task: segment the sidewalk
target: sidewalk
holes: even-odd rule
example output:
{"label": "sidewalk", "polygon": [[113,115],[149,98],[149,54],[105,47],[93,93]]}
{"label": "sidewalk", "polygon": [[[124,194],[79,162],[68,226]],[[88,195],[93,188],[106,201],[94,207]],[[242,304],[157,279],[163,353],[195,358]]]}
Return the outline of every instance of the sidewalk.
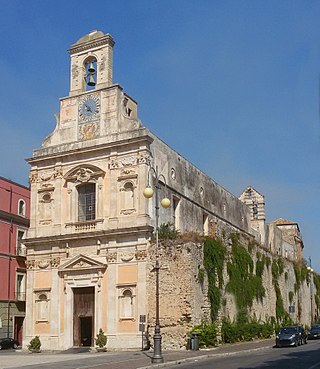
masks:
{"label": "sidewalk", "polygon": [[246,352],[248,353],[254,351],[261,350],[272,347],[274,344],[274,339],[272,339],[250,342],[246,342],[234,344],[220,346],[215,348],[209,349],[204,349],[197,351],[179,351],[163,353],[164,363],[155,365],[150,363],[146,366],[138,368],[136,369],[163,368],[170,365],[176,364],[180,364],[184,362],[190,362],[199,360],[204,359],[215,356],[226,356],[235,355],[241,351],[242,353]]}
{"label": "sidewalk", "polygon": [[[16,352],[4,350],[0,352],[0,369],[9,368],[36,368],[47,369],[68,367],[68,368],[91,369],[139,369],[162,368],[177,363],[190,362],[214,356],[221,356],[234,355],[241,351],[242,353],[265,349],[274,345],[274,339],[220,346],[216,348],[196,351],[163,351],[164,364],[151,364],[152,351],[148,352],[108,352],[104,353],[73,351],[75,352],[45,352],[38,354],[31,354],[26,351],[17,350]],[[61,365],[64,361],[65,365]]]}

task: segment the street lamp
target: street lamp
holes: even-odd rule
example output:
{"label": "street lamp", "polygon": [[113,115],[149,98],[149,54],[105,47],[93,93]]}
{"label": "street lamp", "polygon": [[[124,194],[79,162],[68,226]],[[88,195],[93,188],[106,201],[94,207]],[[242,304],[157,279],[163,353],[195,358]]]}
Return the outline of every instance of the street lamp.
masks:
{"label": "street lamp", "polygon": [[[155,320],[154,343],[154,352],[151,358],[151,363],[163,363],[164,360],[162,355],[161,344],[162,339],[160,331],[159,312],[159,271],[160,267],[159,264],[158,241],[158,233],[159,211],[159,196],[158,192],[160,188],[160,180],[164,182],[166,187],[166,182],[165,178],[162,174],[158,175],[158,167],[154,168],[151,165],[148,171],[147,182],[147,186],[143,192],[144,196],[148,199],[152,198],[154,192],[150,184],[150,173],[152,173],[154,177],[155,199],[155,223],[156,245],[156,260],[154,270],[156,273],[156,292],[155,296],[156,300],[156,315]],[[161,206],[164,208],[170,208],[170,200],[167,198],[163,198],[161,201]]]}
{"label": "street lamp", "polygon": [[313,323],[313,270],[311,266],[311,257],[309,257],[309,266],[307,268],[310,274],[310,300],[311,318],[311,326]]}

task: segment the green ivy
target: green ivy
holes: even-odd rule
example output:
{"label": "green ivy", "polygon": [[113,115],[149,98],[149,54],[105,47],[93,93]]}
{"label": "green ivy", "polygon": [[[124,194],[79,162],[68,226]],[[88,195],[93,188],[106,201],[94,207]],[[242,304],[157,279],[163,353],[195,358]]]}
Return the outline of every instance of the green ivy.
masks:
{"label": "green ivy", "polygon": [[175,240],[179,235],[179,233],[175,228],[174,224],[170,223],[164,223],[159,226],[158,231],[158,236],[159,240]]}
{"label": "green ivy", "polygon": [[207,274],[208,280],[208,298],[210,302],[211,308],[211,319],[215,320],[217,316],[221,303],[221,291],[223,284],[223,269],[226,252],[226,248],[220,238],[213,239],[207,236],[204,242],[204,258],[203,263]]}
{"label": "green ivy", "polygon": [[277,263],[278,263],[278,267],[279,275],[282,275],[284,271],[284,262],[282,258],[278,258]]}
{"label": "green ivy", "polygon": [[[275,330],[275,325],[272,321],[264,322],[258,322],[254,319],[241,322],[232,322],[228,319],[224,318],[222,323],[221,332],[222,343],[232,343],[242,341],[250,341],[257,338],[270,338],[274,334]],[[217,327],[214,322],[210,324],[206,323],[202,323],[192,328],[189,334],[190,336],[192,332],[198,333],[199,337],[199,344],[200,348],[209,347],[213,347],[218,344],[217,337]]]}
{"label": "green ivy", "polygon": [[269,338],[273,335],[274,331],[274,326],[268,322],[264,323],[260,323],[254,320],[249,322],[250,321],[244,322],[232,322],[228,319],[224,319],[222,325],[222,331],[221,329],[222,337],[222,341],[225,343],[232,343],[240,341],[250,341],[257,338]]}
{"label": "green ivy", "polygon": [[256,262],[256,276],[260,278],[262,278],[263,273],[265,265],[265,258],[260,259],[262,260],[258,259]]}
{"label": "green ivy", "polygon": [[265,263],[268,269],[269,269],[269,268],[271,264],[271,258],[267,256],[265,258]]}
{"label": "green ivy", "polygon": [[280,276],[283,274],[284,270],[284,263],[282,258],[278,258],[278,259],[272,261],[271,269],[272,277],[272,283],[273,283],[276,295],[276,318],[278,323],[285,322],[283,321],[287,321],[291,318],[290,317],[284,306],[283,300],[279,286],[279,282],[278,281]]}
{"label": "green ivy", "polygon": [[278,263],[276,260],[273,260],[271,267],[271,269],[273,281],[277,281],[280,275]]}
{"label": "green ivy", "polygon": [[293,291],[289,291],[288,298],[289,296],[289,302],[292,304],[294,296],[294,292]]}
{"label": "green ivy", "polygon": [[286,318],[288,314],[285,309],[284,306],[282,297],[278,282],[277,280],[273,280],[273,282],[276,294],[276,318],[278,322],[282,322]]}
{"label": "green ivy", "polygon": [[261,301],[265,294],[265,290],[261,279],[263,268],[261,271],[262,265],[260,262],[256,268],[256,275],[253,275],[254,263],[248,251],[240,242],[239,235],[237,234],[231,235],[232,247],[232,255],[231,260],[227,265],[227,269],[229,277],[229,281],[226,286],[226,290],[235,296],[236,303],[238,310],[238,322],[242,314],[247,314],[248,307],[251,307],[254,298]]}
{"label": "green ivy", "polygon": [[195,332],[199,334],[199,346],[200,348],[207,347],[212,347],[217,346],[218,342],[217,341],[217,328],[215,323],[207,324],[209,323],[204,322],[199,325],[193,327],[190,333]]}
{"label": "green ivy", "polygon": [[316,289],[315,296],[315,302],[317,307],[317,311],[319,311],[320,307],[320,275],[316,273],[313,274],[313,279],[314,285]]}
{"label": "green ivy", "polygon": [[308,271],[306,267],[304,267],[300,268],[296,263],[294,266],[294,270],[296,282],[294,286],[296,293],[300,288],[302,283],[307,280],[308,276]]}
{"label": "green ivy", "polygon": [[204,268],[199,268],[198,273],[198,281],[202,284],[203,284],[205,275],[205,271]]}

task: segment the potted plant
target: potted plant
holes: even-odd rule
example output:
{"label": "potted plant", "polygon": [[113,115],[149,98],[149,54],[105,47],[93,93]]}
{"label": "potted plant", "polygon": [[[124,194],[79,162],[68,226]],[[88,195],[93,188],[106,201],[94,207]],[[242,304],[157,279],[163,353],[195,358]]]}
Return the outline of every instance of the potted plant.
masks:
{"label": "potted plant", "polygon": [[27,345],[28,350],[31,352],[35,353],[39,353],[41,350],[40,351],[41,344],[41,340],[40,342],[39,336],[35,336],[30,342],[29,345]]}
{"label": "potted plant", "polygon": [[106,351],[107,337],[104,333],[104,331],[100,328],[95,340],[97,346],[96,349],[99,353],[100,352]]}

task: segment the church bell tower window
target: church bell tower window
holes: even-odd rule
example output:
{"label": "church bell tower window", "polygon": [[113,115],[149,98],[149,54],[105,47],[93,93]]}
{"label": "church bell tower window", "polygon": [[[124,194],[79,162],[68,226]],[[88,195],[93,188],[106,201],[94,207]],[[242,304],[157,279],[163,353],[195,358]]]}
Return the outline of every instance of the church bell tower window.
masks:
{"label": "church bell tower window", "polygon": [[94,58],[90,58],[85,61],[85,71],[86,71],[85,75],[86,87],[87,85],[86,91],[91,90],[95,88],[97,81],[97,60]]}

